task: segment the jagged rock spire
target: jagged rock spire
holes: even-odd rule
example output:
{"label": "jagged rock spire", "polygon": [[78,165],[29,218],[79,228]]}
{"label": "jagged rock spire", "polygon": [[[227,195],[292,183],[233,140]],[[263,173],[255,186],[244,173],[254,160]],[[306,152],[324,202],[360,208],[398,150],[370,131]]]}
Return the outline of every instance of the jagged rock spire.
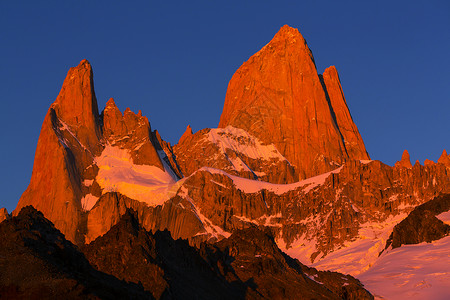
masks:
{"label": "jagged rock spire", "polygon": [[450,167],[450,159],[449,155],[448,155],[446,150],[444,149],[441,156],[438,160],[438,163],[441,163],[448,167]]}
{"label": "jagged rock spire", "polygon": [[305,40],[298,30],[284,25],[269,43],[240,67],[233,76],[229,83],[219,127],[233,126],[247,131],[267,144],[272,143],[296,168],[299,178],[305,178],[331,170],[349,159],[369,159],[365,147],[348,110],[336,70],[332,68],[327,70],[322,81],[317,72],[313,56]]}
{"label": "jagged rock spire", "polygon": [[395,167],[399,167],[412,168],[412,164],[411,164],[409,152],[405,149],[402,155],[401,160],[395,163]]}
{"label": "jagged rock spire", "polygon": [[180,138],[178,142],[178,144],[180,144],[186,139],[192,136],[193,136],[193,132],[191,127],[192,126],[188,125],[185,131],[181,137]]}

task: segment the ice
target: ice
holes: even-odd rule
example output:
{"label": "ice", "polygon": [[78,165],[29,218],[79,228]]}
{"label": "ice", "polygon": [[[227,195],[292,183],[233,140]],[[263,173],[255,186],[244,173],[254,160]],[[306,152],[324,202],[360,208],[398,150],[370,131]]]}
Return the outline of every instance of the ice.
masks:
{"label": "ice", "polygon": [[382,222],[369,222],[361,224],[358,233],[358,237],[353,241],[346,242],[343,247],[329,254],[322,259],[315,262],[312,266],[321,270],[326,270],[335,271],[355,276],[368,269],[373,265],[378,258],[379,253],[383,251],[390,234],[394,226],[403,220],[407,215],[405,212],[394,216],[392,215]]}
{"label": "ice", "polygon": [[436,215],[436,217],[445,223],[449,225],[450,225],[450,211],[448,211],[443,213],[442,213],[438,215]]}
{"label": "ice", "polygon": [[86,194],[81,200],[81,205],[83,210],[86,211],[90,211],[94,205],[95,205],[99,198],[91,194]]}
{"label": "ice", "polygon": [[364,164],[368,164],[372,162],[374,160],[360,160],[360,163]]}
{"label": "ice", "polygon": [[91,180],[86,179],[83,181],[83,186],[84,184],[87,188],[88,187],[92,185],[94,181],[93,179]]}
{"label": "ice", "polygon": [[342,166],[332,171],[294,183],[290,184],[274,184],[262,181],[248,179],[232,175],[225,172],[225,171],[208,167],[203,167],[196,172],[205,171],[214,174],[221,174],[226,176],[233,180],[234,185],[240,190],[246,193],[255,193],[259,192],[264,189],[274,193],[278,195],[281,195],[295,189],[302,187],[305,194],[307,193],[316,187],[324,184],[326,179],[333,173],[339,173],[342,168]]}
{"label": "ice", "polygon": [[404,245],[400,247],[383,254],[368,271],[358,276],[366,288],[375,295],[387,299],[406,299],[410,300],[419,299],[450,299],[450,236],[431,243],[423,243],[415,245]]}
{"label": "ice", "polygon": [[273,159],[282,160],[286,160],[284,156],[277,150],[273,144],[265,145],[258,139],[242,129],[237,128],[230,126],[226,126],[228,127],[211,129],[207,138],[213,143],[215,143],[225,154],[227,149],[233,150],[233,151],[246,156],[252,159],[263,159],[268,160]]}
{"label": "ice", "polygon": [[102,192],[118,192],[130,198],[146,203],[151,206],[156,206],[162,204],[171,197],[175,195],[181,183],[176,181],[170,171],[160,169],[159,167],[147,165],[138,165],[134,164],[128,151],[120,148],[107,145],[101,155],[95,158],[95,162],[99,168],[99,171],[96,180],[104,191]]}
{"label": "ice", "polygon": [[[297,259],[301,262],[306,265],[311,265],[311,260],[310,258],[313,253],[317,251],[316,245],[317,243],[317,238],[308,239],[304,233],[292,243],[291,243],[288,249],[286,242],[281,238],[277,239],[276,242],[279,248],[284,252],[290,256]],[[280,236],[283,234],[281,232]]]}

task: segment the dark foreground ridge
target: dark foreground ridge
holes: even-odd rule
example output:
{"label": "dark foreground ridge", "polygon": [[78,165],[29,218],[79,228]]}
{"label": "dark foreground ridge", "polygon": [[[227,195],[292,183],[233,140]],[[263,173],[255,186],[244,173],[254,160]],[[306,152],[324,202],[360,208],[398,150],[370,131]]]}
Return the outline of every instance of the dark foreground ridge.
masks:
{"label": "dark foreground ridge", "polygon": [[82,253],[57,230],[51,222],[44,218],[42,213],[30,206],[23,208],[17,216],[0,223],[0,299],[111,299],[115,298],[126,299],[152,299],[151,294],[138,284],[122,281],[110,275],[97,271],[91,266]]}
{"label": "dark foreground ridge", "polygon": [[0,223],[0,298],[13,298],[40,299],[44,298],[99,299],[255,299],[290,299],[294,298],[313,299],[373,299],[357,279],[334,272],[321,272],[305,266],[281,252],[276,245],[270,232],[252,228],[239,230],[230,237],[212,245],[204,242],[197,248],[191,246],[184,240],[173,240],[168,231],[148,232],[140,225],[134,212],[129,210],[111,230],[80,250],[70,242],[38,211],[28,205],[17,216]]}
{"label": "dark foreground ridge", "polygon": [[414,208],[414,209],[405,219],[395,226],[386,244],[385,250],[390,246],[394,249],[406,244],[418,244],[424,242],[431,242],[442,238],[450,234],[450,226],[446,224],[437,218],[436,215],[450,210],[450,194],[443,194],[425,203]]}

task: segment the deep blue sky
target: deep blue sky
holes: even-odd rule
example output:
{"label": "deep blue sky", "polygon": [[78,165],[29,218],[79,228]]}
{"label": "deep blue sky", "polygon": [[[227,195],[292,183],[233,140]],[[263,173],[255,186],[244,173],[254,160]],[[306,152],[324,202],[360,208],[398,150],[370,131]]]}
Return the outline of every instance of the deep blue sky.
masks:
{"label": "deep blue sky", "polygon": [[371,157],[391,165],[399,159],[404,149],[408,149],[413,160],[437,159],[444,148],[450,149],[450,1],[436,1],[337,1],[189,1],[148,1],[114,4],[109,1],[0,1],[0,79],[2,114],[0,121],[1,142],[0,153],[0,207],[5,206],[11,211],[28,185],[41,124],[48,108],[58,94],[69,67],[77,65],[84,57],[93,65],[96,93],[101,111],[109,98],[113,97],[122,112],[127,106],[136,112],[140,109],[149,119],[153,129],[158,129],[164,139],[175,144],[189,123],[195,130],[217,126],[222,108],[228,82],[238,67],[268,42],[283,24],[287,24],[300,30],[313,52],[319,73],[331,64],[337,66],[349,107]]}

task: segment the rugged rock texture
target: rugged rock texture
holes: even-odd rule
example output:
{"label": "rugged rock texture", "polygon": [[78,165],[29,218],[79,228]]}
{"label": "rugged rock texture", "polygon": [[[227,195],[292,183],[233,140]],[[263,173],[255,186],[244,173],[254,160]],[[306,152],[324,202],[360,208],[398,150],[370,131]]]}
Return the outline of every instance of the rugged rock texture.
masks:
{"label": "rugged rock texture", "polygon": [[51,106],[55,111],[57,116],[67,125],[78,141],[93,153],[98,154],[101,149],[99,142],[101,138],[101,133],[97,101],[95,94],[94,88],[92,67],[87,60],[82,60],[77,67],[70,68],[56,101]]}
{"label": "rugged rock texture", "polygon": [[191,137],[192,137],[193,133],[192,129],[190,125],[188,125],[185,131],[181,137],[180,138],[178,142],[178,144],[181,144],[182,143],[187,139]]}
{"label": "rugged rock texture", "polygon": [[247,283],[261,298],[270,299],[292,299],[296,298],[309,299],[373,299],[372,295],[363,289],[359,281],[349,275],[345,276],[339,273],[325,272],[320,272],[315,269],[306,267],[299,262],[284,254],[277,246],[269,230],[264,232],[255,228],[250,228],[243,230],[238,230],[232,236],[217,243],[217,248],[227,253],[232,259],[228,259],[233,275],[237,276],[241,281]]}
{"label": "rugged rock texture", "polygon": [[118,223],[106,234],[83,248],[83,251],[90,262],[98,269],[122,279],[136,283],[140,282],[147,291],[151,291],[155,298],[174,299],[244,299],[246,286],[241,282],[230,283],[208,263],[208,251],[214,251],[213,247],[208,247],[203,259],[198,250],[192,247],[184,240],[173,240],[168,231],[158,231],[153,234],[141,227],[138,220],[131,212],[127,211]]}
{"label": "rugged rock texture", "polygon": [[152,132],[147,118],[140,113],[134,114],[129,108],[122,114],[115,104],[113,98],[109,100],[104,111],[99,115],[94,89],[92,68],[87,60],[82,60],[78,66],[70,69],[68,73],[58,96],[49,109],[42,126],[37,146],[30,184],[22,196],[13,214],[17,215],[21,208],[28,205],[32,205],[41,212],[71,241],[78,244],[84,244],[87,231],[87,212],[81,201],[87,197],[98,198],[104,193],[96,180],[99,169],[95,162],[95,158],[99,156],[107,144],[128,150],[134,163],[155,166],[165,171],[163,160],[167,160],[167,168],[174,168],[174,172],[180,177],[182,176],[173,160],[172,148],[160,138],[158,132]]}
{"label": "rugged rock texture", "polygon": [[151,137],[153,144],[158,152],[163,161],[166,163],[176,176],[179,180],[180,179],[184,177],[182,172],[175,157],[174,151],[172,147],[168,142],[164,141],[157,130],[155,130],[154,132],[153,130]]}
{"label": "rugged rock texture", "polygon": [[196,205],[198,211],[214,226],[218,226],[226,232],[230,232],[256,224],[273,228],[278,241],[289,249],[296,240],[302,239],[313,246],[309,259],[312,262],[344,246],[346,242],[351,241],[358,237],[358,231],[365,223],[382,223],[393,216],[409,213],[415,206],[431,199],[443,192],[450,192],[450,179],[447,168],[442,163],[429,166],[416,165],[411,169],[389,166],[377,161],[362,163],[358,161],[349,161],[339,170],[297,183],[282,186],[239,178],[231,176],[220,170],[203,169],[195,173],[185,180],[179,192],[179,196],[188,200]]}
{"label": "rugged rock texture", "polygon": [[395,248],[408,244],[416,244],[424,242],[431,242],[442,238],[450,234],[450,226],[446,224],[437,218],[435,216],[450,210],[450,195],[446,194],[437,197],[423,204],[418,206],[402,221],[396,225],[386,244],[386,249],[390,247]]}
{"label": "rugged rock texture", "polygon": [[366,151],[364,143],[358,129],[353,121],[344,96],[338,73],[334,65],[324,70],[323,75],[318,77],[322,80],[325,93],[332,109],[332,114],[344,141],[345,148],[350,159],[369,159],[369,155]]}
{"label": "rugged rock texture", "polygon": [[151,165],[156,166],[163,170],[164,168],[160,158],[151,140],[151,128],[148,120],[139,110],[138,114],[133,113],[129,108],[126,109],[123,115],[117,107],[112,97],[107,103],[102,115],[103,123],[103,135],[105,139],[110,145],[119,147],[123,149],[129,149],[134,163],[141,165]]}
{"label": "rugged rock texture", "polygon": [[[229,83],[219,126],[223,128],[230,125],[245,130],[267,144],[273,143],[280,152],[296,169],[299,179],[306,178],[332,170],[349,159],[369,159],[363,143],[347,109],[337,74],[333,68],[327,71],[322,82],[318,75],[312,53],[298,30],[284,25],[269,43],[240,67],[233,76]],[[333,104],[337,105],[334,112]]]}
{"label": "rugged rock texture", "polygon": [[66,240],[62,234],[39,212],[30,206],[22,209],[17,216],[0,224],[0,298],[5,299],[111,299],[115,298],[132,299],[148,299],[152,297],[150,293],[144,291],[143,287],[137,284],[121,281],[114,277],[95,270],[73,244]]}
{"label": "rugged rock texture", "polygon": [[426,166],[431,166],[435,164],[435,162],[431,160],[427,159],[425,159],[424,164]]}
{"label": "rugged rock texture", "polygon": [[213,245],[204,242],[197,248],[192,247],[184,240],[173,240],[167,231],[158,231],[152,234],[140,226],[135,214],[127,211],[118,223],[106,234],[82,249],[91,263],[100,270],[130,282],[141,282],[145,289],[152,292],[155,298],[196,299],[289,299],[301,297],[303,299],[369,299],[373,298],[355,278],[337,273],[322,272],[306,267],[282,253],[278,248],[269,232],[263,232],[255,228],[237,231],[231,237]]}
{"label": "rugged rock texture", "polygon": [[440,158],[438,159],[438,163],[444,164],[446,167],[450,167],[450,157],[447,153],[445,149],[444,149],[442,154]]}
{"label": "rugged rock texture", "polygon": [[395,165],[395,167],[402,167],[411,169],[412,168],[412,164],[411,164],[409,152],[405,149],[402,155],[401,160],[396,162]]}
{"label": "rugged rock texture", "polygon": [[0,208],[0,222],[1,222],[10,218],[10,216],[7,211],[6,208]]}
{"label": "rugged rock texture", "polygon": [[190,238],[196,236],[197,234],[205,231],[204,226],[198,217],[195,209],[189,201],[179,197],[174,197],[162,205],[154,207],[148,206],[144,203],[129,198],[118,193],[108,193],[103,195],[89,213],[87,217],[87,229],[86,242],[88,243],[109,231],[111,227],[118,223],[122,215],[130,208],[137,212],[141,225],[147,230],[152,231],[169,229],[174,238]]}
{"label": "rugged rock texture", "polygon": [[[81,183],[84,178],[90,179],[87,173],[83,174],[87,166],[91,165],[93,158],[92,154],[79,143],[76,137],[72,135],[67,126],[59,119],[55,110],[50,108],[44,120],[38,142],[30,184],[21,197],[13,215],[17,215],[21,208],[28,205],[32,205],[54,223],[56,227],[64,233],[69,240],[79,242],[83,240],[78,228],[82,222],[82,210],[80,200],[82,196]],[[71,71],[65,81],[70,80]]]}
{"label": "rugged rock texture", "polygon": [[233,175],[251,179],[257,179],[274,183],[289,183],[297,180],[294,168],[287,159],[280,154],[273,144],[268,145],[264,145],[256,138],[243,130],[229,126],[223,129],[204,129],[186,137],[179,142],[173,149],[179,166],[185,176],[188,176],[203,167],[210,167],[223,170]]}

